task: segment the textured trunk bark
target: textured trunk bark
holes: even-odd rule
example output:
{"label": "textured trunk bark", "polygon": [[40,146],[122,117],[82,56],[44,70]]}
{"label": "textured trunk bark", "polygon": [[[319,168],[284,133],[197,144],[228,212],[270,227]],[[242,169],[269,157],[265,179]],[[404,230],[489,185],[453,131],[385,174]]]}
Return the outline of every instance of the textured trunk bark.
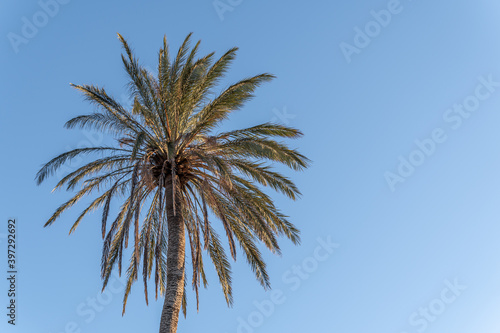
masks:
{"label": "textured trunk bark", "polygon": [[167,261],[167,276],[165,296],[163,308],[161,316],[160,327],[159,333],[173,333],[177,332],[178,319],[183,297],[184,283],[185,251],[185,240],[184,221],[180,214],[181,210],[179,196],[176,194],[176,216],[174,216],[173,193],[172,189],[171,176],[166,181],[165,200],[165,205],[167,214],[168,234]]}

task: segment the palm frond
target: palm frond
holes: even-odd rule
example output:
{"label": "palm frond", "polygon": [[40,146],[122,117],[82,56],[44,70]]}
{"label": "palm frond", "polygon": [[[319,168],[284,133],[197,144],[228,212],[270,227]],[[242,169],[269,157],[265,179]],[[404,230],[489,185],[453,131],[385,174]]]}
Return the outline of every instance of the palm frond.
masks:
{"label": "palm frond", "polygon": [[[141,271],[145,300],[148,304],[148,283],[154,279],[155,297],[173,297],[171,285],[167,283],[167,252],[176,251],[185,264],[185,248],[177,249],[173,223],[181,223],[185,231],[178,242],[188,247],[192,272],[190,283],[196,296],[196,306],[199,310],[199,287],[208,285],[203,256],[208,254],[214,267],[227,304],[233,305],[231,265],[214,224],[219,222],[224,229],[229,255],[236,261],[238,244],[257,281],[266,289],[271,287],[270,279],[260,248],[264,247],[276,254],[282,253],[277,239],[284,236],[296,244],[300,243],[299,231],[276,206],[264,186],[295,200],[301,196],[300,190],[290,178],[272,168],[273,164],[282,164],[293,170],[304,170],[311,162],[296,149],[276,140],[296,139],[303,135],[300,130],[280,124],[266,123],[246,128],[215,133],[215,128],[252,98],[257,88],[275,77],[267,73],[249,77],[229,85],[220,92],[215,91],[235,58],[237,48],[231,48],[217,59],[214,52],[199,57],[200,41],[190,46],[192,34],[188,34],[172,59],[165,36],[158,54],[157,72],[151,73],[140,62],[123,36],[117,34],[124,51],[121,58],[126,73],[132,105],[122,105],[102,88],[94,85],[72,85],[97,109],[93,113],[77,116],[66,122],[65,127],[92,130],[112,135],[113,145],[73,149],[54,158],[44,165],[36,175],[36,182],[40,184],[66,164],[80,157],[88,157],[89,161],[60,177],[54,189],[78,190],[73,197],[58,207],[45,224],[50,226],[66,210],[78,203],[83,197],[97,193],[84,208],[70,228],[70,233],[74,232],[84,218],[97,209],[102,208],[100,219],[103,242],[101,262],[101,276],[104,290],[114,269],[121,274],[124,255],[129,255],[123,304],[123,314],[133,286]],[[188,277],[184,263],[184,291],[177,302],[185,316],[188,301],[186,290]],[[120,202],[115,216],[110,217],[114,202]]]}

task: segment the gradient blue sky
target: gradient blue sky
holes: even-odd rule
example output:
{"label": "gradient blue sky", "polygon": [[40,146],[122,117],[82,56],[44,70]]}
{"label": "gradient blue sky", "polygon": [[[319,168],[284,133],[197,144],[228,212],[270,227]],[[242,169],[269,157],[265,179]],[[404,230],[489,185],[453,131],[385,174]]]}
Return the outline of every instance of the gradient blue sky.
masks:
{"label": "gradient blue sky", "polygon": [[[72,194],[63,192],[50,193],[55,177],[37,188],[33,179],[41,165],[62,151],[89,144],[100,137],[80,131],[63,129],[64,121],[93,110],[68,83],[99,84],[125,103],[126,82],[120,59],[119,31],[131,44],[144,65],[153,68],[164,33],[175,50],[189,31],[202,40],[202,54],[216,50],[220,54],[232,46],[241,47],[236,60],[223,86],[240,78],[266,71],[277,75],[277,79],[257,90],[257,97],[234,115],[224,128],[238,128],[272,120],[302,129],[305,138],[292,143],[314,161],[305,173],[287,172],[303,191],[303,198],[296,202],[273,196],[302,232],[302,246],[296,247],[283,240],[283,257],[266,254],[275,294],[263,291],[242,259],[234,264],[235,307],[228,310],[212,269],[209,274],[210,288],[201,292],[200,313],[191,292],[187,320],[180,318],[179,332],[500,332],[500,4],[493,0],[429,1],[219,1],[227,10],[218,14],[212,1],[63,1],[51,17],[40,13],[39,2],[3,0],[0,3],[1,248],[5,252],[6,222],[9,217],[18,219],[18,325],[14,328],[6,323],[5,254],[0,255],[0,332],[157,332],[162,302],[145,304],[140,283],[134,286],[125,317],[121,316],[122,285],[114,280],[114,292],[100,296],[99,262],[101,248],[99,212],[84,220],[75,234],[68,236],[69,229],[84,205],[79,205],[61,217],[50,229],[41,226],[60,203]],[[393,191],[386,180],[386,172],[396,174],[402,159],[412,158],[420,163]],[[371,42],[356,37],[357,29],[378,29],[371,11],[394,10],[379,30],[369,30]],[[436,127],[447,139],[439,143],[423,159],[415,140],[428,143]],[[473,111],[457,125],[455,106],[465,101]],[[347,44],[361,46],[348,59],[341,50]],[[26,21],[41,25],[36,32],[25,29]],[[340,246],[320,249],[321,242],[333,242]],[[482,87],[480,78],[494,82]]]}

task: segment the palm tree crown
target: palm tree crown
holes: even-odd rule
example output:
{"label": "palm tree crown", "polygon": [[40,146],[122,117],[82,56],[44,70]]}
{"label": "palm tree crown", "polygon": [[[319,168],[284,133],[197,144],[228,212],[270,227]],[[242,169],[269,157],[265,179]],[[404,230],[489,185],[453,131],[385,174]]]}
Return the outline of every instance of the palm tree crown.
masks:
{"label": "palm tree crown", "polygon": [[[113,268],[117,266],[121,275],[123,250],[128,246],[129,238],[134,242],[127,273],[128,280],[123,305],[124,312],[131,286],[141,271],[146,301],[148,303],[148,281],[154,272],[155,294],[165,295],[164,320],[175,322],[169,332],[175,332],[180,303],[185,315],[185,248],[189,248],[192,270],[191,282],[198,302],[198,289],[202,283],[206,286],[203,253],[207,253],[214,265],[228,305],[232,304],[231,273],[229,260],[212,222],[219,219],[227,238],[230,255],[235,260],[237,243],[263,288],[271,286],[257,243],[261,242],[274,253],[280,253],[277,237],[283,234],[294,243],[299,243],[299,232],[275,206],[270,197],[261,190],[259,185],[268,186],[295,200],[300,192],[291,180],[270,168],[269,162],[278,162],[296,170],[307,168],[308,158],[274,138],[296,138],[302,135],[300,131],[286,126],[270,123],[233,131],[214,133],[215,128],[232,112],[241,108],[259,85],[274,78],[268,73],[244,79],[215,94],[214,90],[235,57],[236,48],[232,48],[216,60],[213,53],[198,58],[199,41],[193,48],[189,48],[190,34],[184,41],[174,58],[170,59],[166,38],[158,56],[158,70],[156,76],[143,68],[122,36],[118,35],[125,51],[122,60],[129,78],[133,106],[128,108],[121,105],[101,88],[91,85],[72,85],[98,107],[96,112],[75,117],[66,123],[67,128],[88,128],[112,134],[116,139],[116,145],[75,149],[57,156],[42,167],[35,178],[39,184],[64,164],[77,156],[91,154],[96,157],[92,161],[63,177],[55,187],[70,190],[82,186],[75,196],[59,207],[44,225],[49,226],[67,209],[89,194],[98,192],[97,197],[81,214],[71,228],[72,233],[87,213],[102,207],[102,236],[104,240],[101,270],[105,288]],[[122,204],[113,222],[107,223],[112,198],[119,198]]]}

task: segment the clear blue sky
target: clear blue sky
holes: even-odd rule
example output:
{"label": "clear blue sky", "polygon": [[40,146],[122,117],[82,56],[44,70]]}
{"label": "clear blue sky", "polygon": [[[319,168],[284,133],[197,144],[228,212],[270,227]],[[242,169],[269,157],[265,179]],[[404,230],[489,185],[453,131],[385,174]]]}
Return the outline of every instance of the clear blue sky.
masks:
{"label": "clear blue sky", "polygon": [[[194,38],[202,40],[202,53],[221,52],[238,45],[240,52],[224,84],[261,72],[273,72],[278,78],[257,91],[257,97],[224,126],[238,128],[272,120],[300,128],[306,137],[292,143],[315,162],[305,173],[289,173],[303,191],[303,198],[295,203],[276,195],[276,201],[302,231],[302,246],[296,247],[283,240],[283,257],[266,254],[275,294],[263,291],[243,260],[234,264],[235,308],[227,309],[213,270],[209,270],[210,288],[202,291],[199,314],[191,292],[187,320],[180,318],[179,332],[338,332],[411,333],[415,332],[496,333],[500,330],[500,120],[500,4],[493,0],[439,1],[422,0],[337,2],[220,0],[215,4],[211,1],[60,1],[58,8],[33,1],[0,1],[0,86],[1,197],[0,262],[0,332],[47,333],[78,332],[157,332],[162,302],[145,304],[140,283],[134,286],[125,317],[121,316],[122,285],[114,279],[113,291],[100,296],[99,264],[101,247],[99,211],[84,220],[75,234],[68,236],[69,228],[84,206],[76,206],[48,229],[41,227],[50,215],[71,193],[50,192],[57,179],[53,178],[38,188],[33,177],[42,164],[59,153],[101,139],[97,135],[62,128],[65,120],[93,110],[68,83],[99,84],[125,103],[125,79],[116,32],[127,38],[144,65],[153,68],[164,33],[175,50],[188,32],[194,32]],[[7,291],[5,249],[6,220],[11,216],[18,220],[18,315],[16,328],[6,324]]]}

